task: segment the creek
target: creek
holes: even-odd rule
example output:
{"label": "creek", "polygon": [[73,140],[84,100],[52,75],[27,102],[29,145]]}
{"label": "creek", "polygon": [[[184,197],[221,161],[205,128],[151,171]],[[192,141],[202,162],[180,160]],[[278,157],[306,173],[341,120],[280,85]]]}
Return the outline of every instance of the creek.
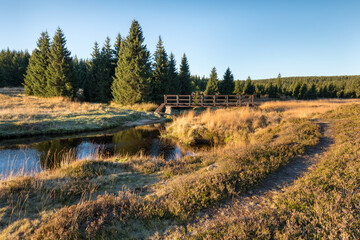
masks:
{"label": "creek", "polygon": [[179,143],[169,139],[164,139],[160,137],[160,132],[164,127],[157,125],[149,125],[145,126],[141,126],[125,129],[113,129],[95,133],[71,135],[70,136],[53,138],[39,137],[14,140],[4,140],[0,141],[0,179],[6,178],[12,175],[28,175],[35,174],[41,171],[58,167],[61,163],[68,160],[95,159],[101,154],[106,156],[123,155],[134,155],[141,154],[153,157],[163,157],[167,160],[172,160],[177,158],[181,158],[186,155],[190,155],[193,153],[181,147]]}

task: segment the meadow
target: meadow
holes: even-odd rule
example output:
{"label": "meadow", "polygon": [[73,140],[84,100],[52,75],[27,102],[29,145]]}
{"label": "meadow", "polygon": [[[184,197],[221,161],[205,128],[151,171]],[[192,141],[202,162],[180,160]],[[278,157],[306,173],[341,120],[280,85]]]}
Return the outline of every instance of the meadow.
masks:
{"label": "meadow", "polygon": [[0,102],[2,103],[0,107],[0,138],[17,138],[26,136],[43,135],[55,135],[93,131],[113,128],[131,122],[144,119],[149,120],[155,120],[159,118],[148,111],[158,107],[154,104],[141,104],[120,108],[114,104],[104,104],[96,103],[76,102],[64,97],[40,98],[32,96],[27,96],[23,94],[23,88],[2,88],[0,91]]}
{"label": "meadow", "polygon": [[[32,176],[14,176],[10,179],[0,182],[0,238],[5,239],[194,239],[290,239],[359,238],[359,181],[358,153],[359,149],[359,126],[360,100],[327,100],[266,102],[256,108],[247,108],[208,110],[201,113],[189,112],[174,118],[161,135],[165,138],[172,138],[188,145],[207,144],[212,147],[199,149],[194,155],[170,161],[142,155],[109,157],[99,156],[97,160],[63,161],[61,167]],[[324,133],[321,127],[325,122],[333,131],[331,137],[335,142],[322,156],[289,185],[281,185],[269,195],[261,195],[257,204],[249,208],[248,199],[239,197],[265,184],[264,180],[276,174],[298,158],[309,155],[309,149],[321,145]],[[225,202],[230,212],[223,207]],[[91,107],[86,105],[81,108]]]}

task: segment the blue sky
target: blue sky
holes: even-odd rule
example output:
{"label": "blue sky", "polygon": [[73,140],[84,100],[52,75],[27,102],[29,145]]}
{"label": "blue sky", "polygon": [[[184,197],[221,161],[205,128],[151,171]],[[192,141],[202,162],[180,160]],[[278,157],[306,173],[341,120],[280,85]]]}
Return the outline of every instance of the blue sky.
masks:
{"label": "blue sky", "polygon": [[248,75],[253,79],[276,77],[279,72],[284,76],[335,75],[351,75],[360,74],[360,1],[332,1],[312,0],[282,1],[272,0],[232,1],[228,0],[216,1],[189,0],[177,1],[143,0],[129,1],[90,0],[86,1],[50,0],[0,0],[1,11],[0,18],[0,49],[8,48],[17,50],[24,49],[32,51],[41,32],[47,30],[52,37],[59,25],[66,35],[68,49],[81,58],[89,58],[95,41],[102,45],[107,35],[113,43],[118,32],[123,36],[127,35],[132,20],[137,19],[142,27],[148,49],[153,53],[160,34],[168,53],[173,52],[179,65],[183,53],[187,54],[192,74],[209,76],[212,67],[216,66],[220,79],[229,66],[236,79],[246,79]]}

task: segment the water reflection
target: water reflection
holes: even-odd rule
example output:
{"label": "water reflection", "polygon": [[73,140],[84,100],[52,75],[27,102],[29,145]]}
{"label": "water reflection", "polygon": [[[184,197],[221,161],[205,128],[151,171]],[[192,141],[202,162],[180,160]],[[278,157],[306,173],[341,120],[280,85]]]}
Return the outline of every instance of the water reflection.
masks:
{"label": "water reflection", "polygon": [[176,142],[166,139],[160,139],[160,129],[153,126],[142,126],[120,131],[114,134],[92,136],[90,137],[74,137],[63,139],[57,139],[45,141],[37,143],[19,146],[7,146],[0,149],[0,175],[7,175],[12,171],[18,173],[23,169],[24,174],[38,172],[44,169],[50,169],[59,166],[62,161],[77,159],[91,159],[96,158],[97,154],[101,153],[109,156],[117,154],[123,154],[134,155],[140,153],[154,157],[161,156],[168,160],[180,158],[189,153],[180,147]]}

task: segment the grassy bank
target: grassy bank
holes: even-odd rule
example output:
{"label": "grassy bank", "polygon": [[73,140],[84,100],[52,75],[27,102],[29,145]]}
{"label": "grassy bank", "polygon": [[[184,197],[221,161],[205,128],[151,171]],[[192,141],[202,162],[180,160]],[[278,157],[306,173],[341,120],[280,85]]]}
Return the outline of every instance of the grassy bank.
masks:
{"label": "grassy bank", "polygon": [[320,116],[334,123],[336,130],[336,140],[335,145],[327,154],[323,160],[309,174],[298,180],[283,192],[277,194],[271,199],[265,199],[260,208],[255,211],[232,210],[237,213],[241,212],[244,215],[220,217],[208,224],[206,232],[199,228],[193,229],[193,235],[188,237],[194,239],[221,239],[225,238],[234,239],[352,239],[360,239],[360,214],[359,210],[360,198],[360,164],[359,160],[360,144],[360,121],[359,117],[360,111],[360,105],[339,108]]}
{"label": "grassy bank", "polygon": [[119,126],[127,122],[143,119],[159,119],[152,114],[142,111],[151,107],[151,104],[135,106],[129,106],[128,109],[120,108],[115,105],[88,103],[73,102],[63,98],[41,98],[26,96],[22,93],[22,88],[16,90],[12,89],[1,89],[0,94],[0,102],[2,103],[0,107],[0,138],[16,138],[35,135],[46,134],[62,134],[82,132],[93,131],[111,128]]}
{"label": "grassy bank", "polygon": [[[281,193],[275,202],[257,212],[246,215],[246,221],[240,221],[238,216],[216,222],[206,232],[189,224],[209,209],[216,209],[222,201],[251,189],[267,176],[288,163],[293,157],[303,153],[307,147],[319,143],[320,131],[318,124],[307,117],[300,118],[286,112],[300,106],[293,103],[289,108],[276,106],[255,110],[245,108],[229,110],[219,110],[195,115],[191,113],[177,118],[166,130],[164,136],[173,136],[186,142],[187,137],[219,143],[209,150],[199,151],[196,155],[170,161],[142,156],[118,156],[110,158],[101,158],[96,161],[80,161],[62,165],[59,169],[41,173],[32,177],[16,177],[11,180],[0,182],[0,237],[5,239],[20,238],[45,239],[108,239],[181,238],[191,236],[195,238],[271,238],[302,237],[318,235],[302,235],[304,227],[319,224],[309,218],[303,218],[303,213],[292,216],[298,209],[303,210],[310,216],[323,209],[336,209],[338,217],[343,209],[333,205],[318,205],[314,208],[311,201],[322,201],[320,197],[328,196],[324,204],[339,201],[341,194],[334,199],[327,192],[339,188],[343,183],[345,187],[359,180],[357,170],[347,171],[345,175],[337,174],[338,168],[330,165],[342,160],[337,156],[323,167],[321,171],[311,179],[298,181],[285,196],[292,196],[288,202]],[[359,108],[351,109],[343,108],[321,116],[331,119],[340,119],[339,124],[352,112]],[[357,225],[355,212],[358,202],[358,198],[346,198],[352,228]],[[338,127],[341,138],[350,134],[347,130],[341,133],[341,129],[349,129],[355,126],[345,124]],[[326,178],[334,178],[330,185],[326,184],[314,192],[315,186]],[[315,102],[312,107],[308,107],[312,117],[320,115]],[[193,235],[186,235],[186,230],[180,226],[188,225]],[[290,226],[298,226],[292,236],[290,232]],[[357,149],[348,153],[353,159]],[[359,136],[355,135],[350,141],[356,142]],[[350,192],[357,192],[356,188],[349,188]],[[327,222],[330,216],[322,215]],[[341,185],[335,186],[335,180]],[[202,131],[195,131],[201,127]],[[281,229],[285,229],[282,236]],[[330,224],[340,223],[336,221]]]}

